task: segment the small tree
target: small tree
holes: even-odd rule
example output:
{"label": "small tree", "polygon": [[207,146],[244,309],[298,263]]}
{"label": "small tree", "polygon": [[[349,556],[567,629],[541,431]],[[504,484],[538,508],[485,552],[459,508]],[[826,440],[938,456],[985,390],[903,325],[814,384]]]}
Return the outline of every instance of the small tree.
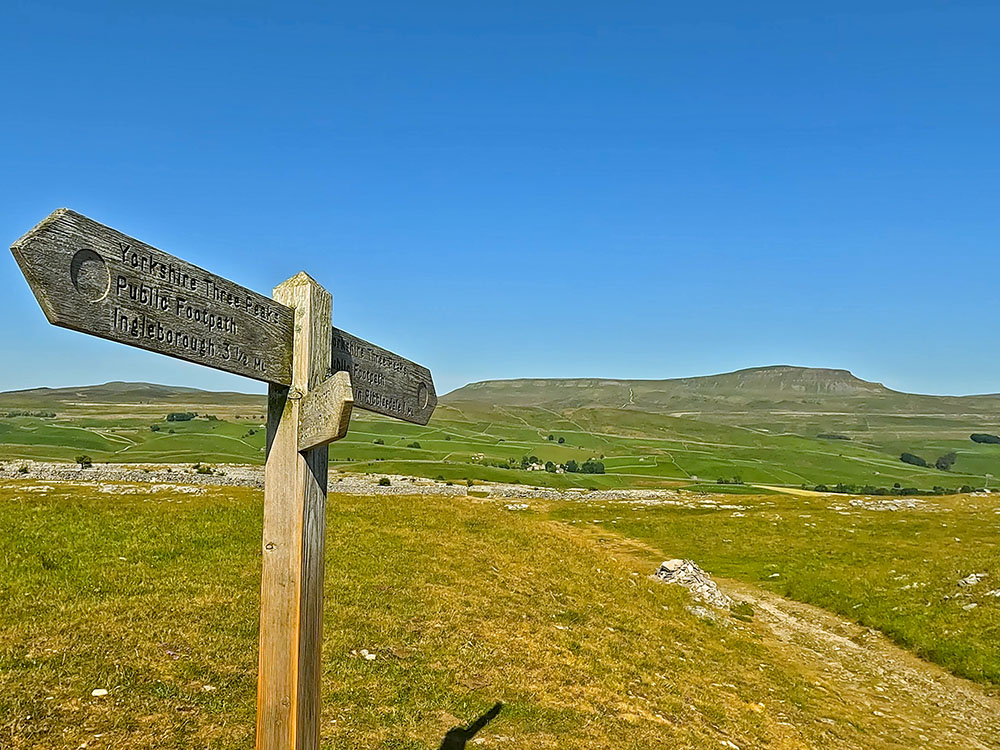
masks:
{"label": "small tree", "polygon": [[565,442],[565,438],[560,436],[557,441],[559,445],[560,444],[564,444]]}
{"label": "small tree", "polygon": [[378,485],[381,486],[390,486],[391,482],[388,477],[381,477],[378,481]]}
{"label": "small tree", "polygon": [[949,471],[957,459],[957,455],[955,452],[951,452],[940,457],[935,461],[935,466],[938,470]]}
{"label": "small tree", "polygon": [[983,433],[975,433],[970,436],[971,440],[978,443],[991,444],[1000,444],[1000,436]]}
{"label": "small tree", "polygon": [[905,452],[900,455],[900,460],[905,463],[926,468],[928,465],[927,461],[920,457],[910,453]]}
{"label": "small tree", "polygon": [[92,468],[92,459],[87,455],[78,455],[75,460],[79,465],[81,469]]}

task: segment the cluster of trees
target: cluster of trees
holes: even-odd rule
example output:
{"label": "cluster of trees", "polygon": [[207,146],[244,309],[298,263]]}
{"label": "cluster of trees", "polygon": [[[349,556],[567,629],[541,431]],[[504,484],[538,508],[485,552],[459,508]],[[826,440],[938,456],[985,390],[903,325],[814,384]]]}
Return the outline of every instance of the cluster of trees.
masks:
{"label": "cluster of trees", "polygon": [[506,469],[520,469],[525,470],[534,465],[543,465],[547,472],[554,473],[560,469],[568,473],[605,474],[605,466],[602,461],[591,458],[581,463],[571,459],[564,464],[558,464],[552,461],[543,462],[536,455],[525,455],[519,460],[512,457],[504,461],[484,459],[478,462],[482,465]]}
{"label": "cluster of trees", "polygon": [[[422,445],[418,442],[414,441],[404,447],[416,449],[421,449]],[[373,444],[378,445],[385,445],[385,440],[382,438],[376,438],[373,440]]]}
{"label": "cluster of trees", "polygon": [[575,461],[571,459],[564,465],[565,471],[572,473],[595,474],[605,474],[605,467],[603,462],[593,459],[589,459],[578,465]]}
{"label": "cluster of trees", "polygon": [[548,441],[555,441],[559,443],[557,444],[564,444],[565,442],[565,438],[560,436],[557,440],[554,435],[550,434],[549,434],[547,438]]}
{"label": "cluster of trees", "polygon": [[977,433],[970,435],[970,439],[975,442],[983,444],[1000,444],[1000,436],[982,433]]}
{"label": "cluster of trees", "polygon": [[15,417],[28,417],[51,418],[57,416],[55,412],[47,411],[36,411],[14,410],[2,412],[2,416],[10,418]]}
{"label": "cluster of trees", "polygon": [[801,488],[821,492],[828,492],[857,495],[889,496],[894,495],[946,495],[973,492],[977,490],[969,485],[963,485],[957,489],[935,486],[929,490],[910,487],[903,487],[900,483],[896,483],[890,488],[867,485],[858,485],[839,483],[837,485],[831,486],[820,484],[813,486],[803,484]]}
{"label": "cluster of trees", "polygon": [[943,471],[949,471],[957,459],[957,454],[953,451],[938,458],[935,463],[936,468]]}
{"label": "cluster of trees", "polygon": [[[949,471],[958,458],[956,452],[950,452],[937,458],[934,463],[934,467],[942,471]],[[930,467],[929,462],[917,455],[905,452],[900,455],[900,460],[905,463],[921,467]]]}
{"label": "cluster of trees", "polygon": [[729,484],[740,485],[744,484],[744,483],[740,475],[736,475],[731,478],[721,478],[721,477],[716,480],[716,483],[722,485]]}
{"label": "cluster of trees", "polygon": [[851,438],[847,436],[839,434],[831,433],[821,433],[817,435],[817,439],[836,440],[851,440]]}
{"label": "cluster of trees", "polygon": [[486,466],[504,469],[512,469],[521,468],[520,462],[512,458],[505,460],[498,460],[484,459],[477,462],[481,465]]}
{"label": "cluster of trees", "polygon": [[171,422],[179,422],[192,420],[198,416],[197,413],[187,412],[173,412],[166,415],[166,421]]}

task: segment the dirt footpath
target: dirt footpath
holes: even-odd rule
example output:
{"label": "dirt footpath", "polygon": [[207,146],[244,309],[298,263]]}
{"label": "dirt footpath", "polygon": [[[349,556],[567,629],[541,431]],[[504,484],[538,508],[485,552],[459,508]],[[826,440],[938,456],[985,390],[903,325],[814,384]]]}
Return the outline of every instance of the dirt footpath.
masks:
{"label": "dirt footpath", "polygon": [[825,610],[785,599],[745,583],[716,579],[729,596],[749,602],[754,607],[754,620],[776,653],[783,655],[834,701],[847,703],[880,718],[877,746],[966,750],[1000,748],[1000,699],[976,684],[955,676],[895,645],[879,632],[853,624]]}

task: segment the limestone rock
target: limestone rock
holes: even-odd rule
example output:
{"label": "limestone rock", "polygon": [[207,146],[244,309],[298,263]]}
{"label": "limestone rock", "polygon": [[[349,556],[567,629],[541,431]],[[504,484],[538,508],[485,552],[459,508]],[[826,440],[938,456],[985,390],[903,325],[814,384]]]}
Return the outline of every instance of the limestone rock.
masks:
{"label": "limestone rock", "polygon": [[708,574],[691,560],[674,559],[663,562],[653,577],[665,582],[680,585],[688,589],[697,598],[710,605],[722,608],[729,608],[732,602],[730,598],[722,592]]}

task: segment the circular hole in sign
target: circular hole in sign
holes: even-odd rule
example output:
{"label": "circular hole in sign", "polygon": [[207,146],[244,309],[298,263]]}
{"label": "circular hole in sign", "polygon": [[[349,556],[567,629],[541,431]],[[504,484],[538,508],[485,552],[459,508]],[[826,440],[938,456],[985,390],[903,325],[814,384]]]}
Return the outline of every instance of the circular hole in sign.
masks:
{"label": "circular hole in sign", "polygon": [[417,398],[418,408],[422,410],[427,408],[429,401],[429,391],[425,383],[421,382],[418,387],[417,394]]}
{"label": "circular hole in sign", "polygon": [[72,258],[70,268],[71,280],[76,290],[89,301],[99,301],[106,296],[110,288],[110,273],[104,260],[99,254],[90,249],[81,249]]}

